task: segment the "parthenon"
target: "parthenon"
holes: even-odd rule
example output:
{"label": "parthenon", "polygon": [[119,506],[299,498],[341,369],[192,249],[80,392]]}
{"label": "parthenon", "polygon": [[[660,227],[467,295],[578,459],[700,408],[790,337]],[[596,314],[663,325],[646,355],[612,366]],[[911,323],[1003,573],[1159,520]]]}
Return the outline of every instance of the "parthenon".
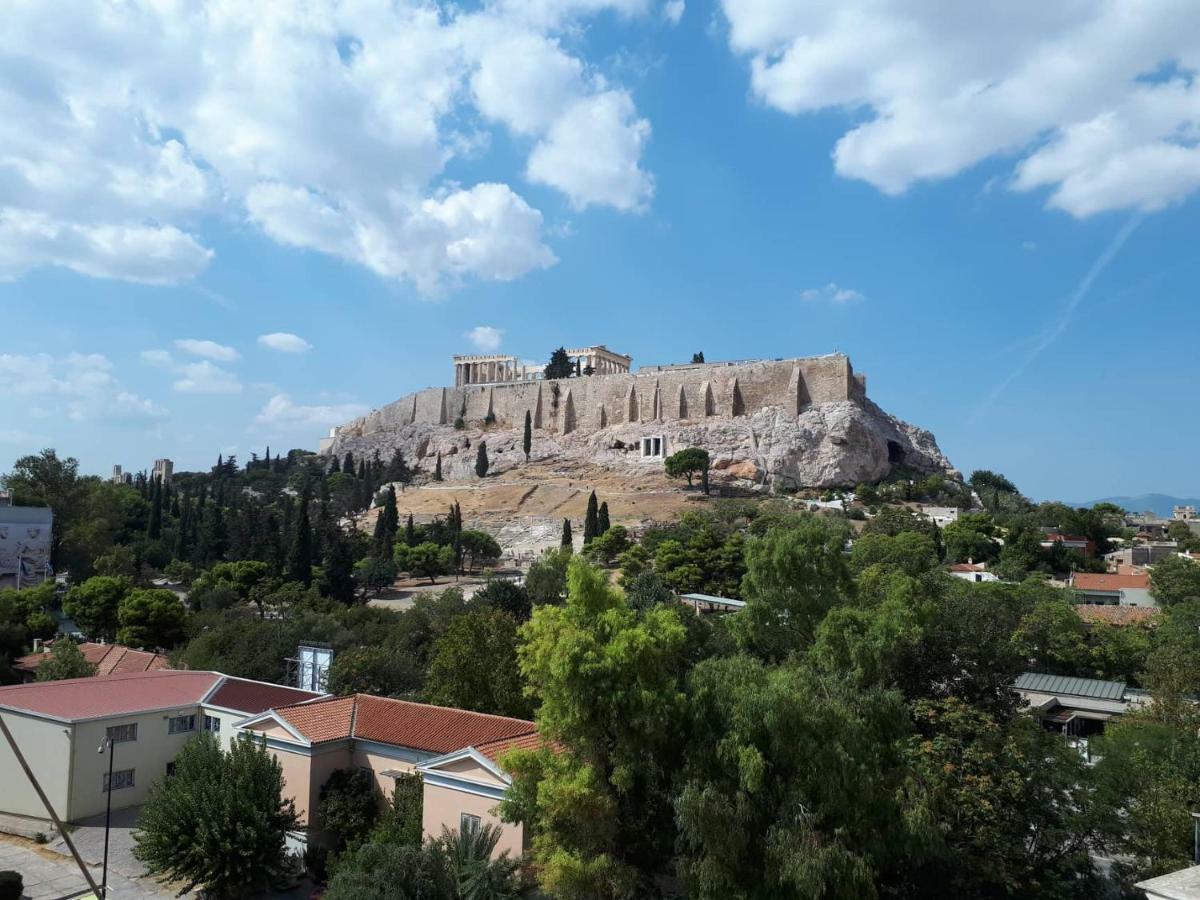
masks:
{"label": "parthenon", "polygon": [[[542,368],[521,363],[516,356],[500,354],[458,355],[453,357],[456,387],[467,385],[539,381],[543,376]],[[631,370],[632,357],[615,353],[602,344],[567,350],[568,357],[581,369],[595,375],[626,374]]]}

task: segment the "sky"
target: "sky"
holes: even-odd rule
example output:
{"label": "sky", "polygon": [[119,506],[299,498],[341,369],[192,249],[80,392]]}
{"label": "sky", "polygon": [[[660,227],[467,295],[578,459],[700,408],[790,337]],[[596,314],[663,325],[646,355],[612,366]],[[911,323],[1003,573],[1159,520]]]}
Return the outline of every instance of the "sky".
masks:
{"label": "sky", "polygon": [[602,343],[643,363],[847,353],[881,407],[932,432],[957,468],[1002,470],[1030,497],[1077,500],[1150,491],[1197,495],[1200,214],[1200,18],[1187,0],[940,3],[863,0],[492,0],[451,5],[411,0],[284,3],[79,2],[68,16],[48,16],[37,0],[10,0],[0,26],[0,472],[16,457],[51,445],[92,473],[143,469],[165,455],[180,469],[208,467],[221,455],[309,448],[331,427],[422,387],[451,383],[453,353],[502,351],[542,363],[556,346]]}

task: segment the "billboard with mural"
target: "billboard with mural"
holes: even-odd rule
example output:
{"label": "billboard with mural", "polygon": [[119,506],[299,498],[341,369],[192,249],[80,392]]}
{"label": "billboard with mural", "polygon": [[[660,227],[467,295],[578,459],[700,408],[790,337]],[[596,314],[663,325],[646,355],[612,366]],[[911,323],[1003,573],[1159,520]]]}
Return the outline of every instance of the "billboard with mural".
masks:
{"label": "billboard with mural", "polygon": [[50,509],[31,507],[0,507],[0,584],[7,586],[34,586],[51,574],[50,561],[53,516]]}

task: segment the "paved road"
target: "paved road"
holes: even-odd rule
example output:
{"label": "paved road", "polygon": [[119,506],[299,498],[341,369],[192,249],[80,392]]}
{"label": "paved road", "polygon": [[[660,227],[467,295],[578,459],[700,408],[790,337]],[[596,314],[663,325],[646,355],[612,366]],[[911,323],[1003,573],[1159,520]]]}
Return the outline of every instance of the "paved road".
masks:
{"label": "paved road", "polygon": [[[48,848],[20,838],[7,835],[0,835],[0,870],[13,870],[21,873],[24,881],[24,896],[30,900],[57,900],[90,892],[87,882],[70,856],[64,856]],[[115,900],[157,900],[174,897],[174,893],[145,879],[132,880],[109,869],[109,896]],[[89,866],[97,885],[101,880],[100,865]]]}

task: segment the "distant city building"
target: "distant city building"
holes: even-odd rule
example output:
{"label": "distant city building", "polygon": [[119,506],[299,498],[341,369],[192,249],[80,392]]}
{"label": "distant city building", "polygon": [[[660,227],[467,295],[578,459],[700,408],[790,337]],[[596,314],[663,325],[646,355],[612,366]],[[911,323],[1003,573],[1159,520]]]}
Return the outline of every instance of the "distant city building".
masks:
{"label": "distant city building", "polygon": [[124,480],[123,466],[119,465],[113,465],[112,470],[111,483],[117,485],[124,484]]}
{"label": "distant city building", "polygon": [[1193,505],[1177,505],[1173,507],[1173,513],[1172,517],[1174,520],[1187,521],[1197,520],[1197,508]]}
{"label": "distant city building", "polygon": [[169,459],[155,459],[152,476],[159,479],[165,485],[170,485],[173,474],[173,461]]}
{"label": "distant city building", "polygon": [[36,586],[53,574],[50,565],[50,556],[53,522],[53,512],[48,507],[28,507],[12,506],[10,497],[7,505],[0,500],[0,588],[7,587],[22,588]]}
{"label": "distant city building", "polygon": [[1000,579],[993,573],[986,571],[986,564],[977,564],[969,561],[965,563],[959,563],[949,566],[949,574],[955,577],[975,583],[996,582]]}
{"label": "distant city building", "polygon": [[1093,556],[1096,548],[1094,541],[1084,536],[1065,535],[1053,532],[1044,535],[1040,545],[1043,549],[1051,549],[1056,543],[1060,543],[1068,550],[1077,550],[1087,556]]}
{"label": "distant city building", "polygon": [[1126,574],[1076,572],[1072,574],[1069,584],[1075,590],[1078,602],[1090,604],[1113,604],[1123,606],[1156,607],[1157,605],[1150,593],[1149,575],[1144,572],[1130,572]]}
{"label": "distant city building", "polygon": [[10,490],[0,490],[0,507],[8,507],[12,506],[12,495]]}
{"label": "distant city building", "polygon": [[922,505],[921,512],[924,516],[932,521],[940,528],[952,523],[958,521],[960,512],[957,507],[946,507]]}

